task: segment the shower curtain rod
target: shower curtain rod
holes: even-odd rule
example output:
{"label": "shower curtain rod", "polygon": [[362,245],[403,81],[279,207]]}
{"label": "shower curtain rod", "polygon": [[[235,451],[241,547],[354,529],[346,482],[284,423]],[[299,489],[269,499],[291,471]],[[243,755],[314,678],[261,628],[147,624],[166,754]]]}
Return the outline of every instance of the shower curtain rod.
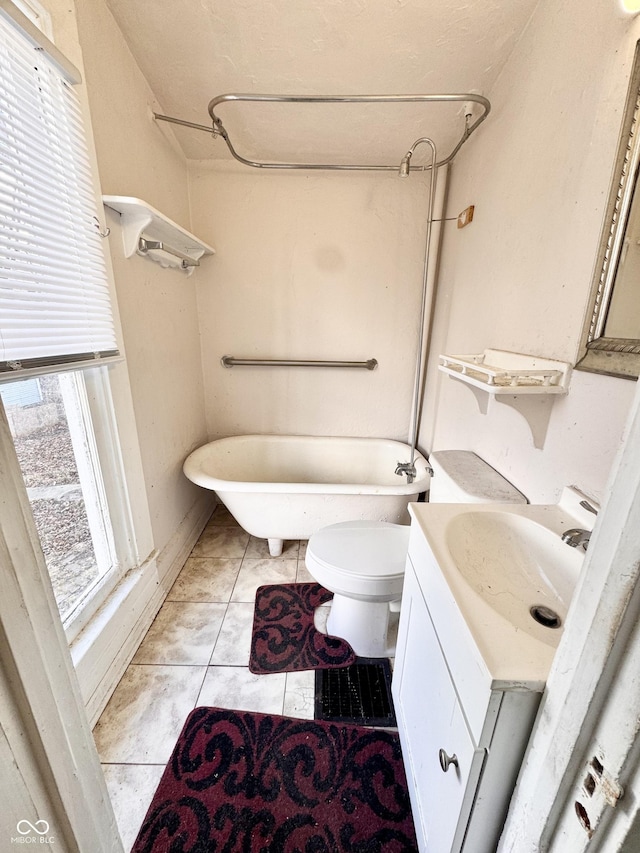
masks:
{"label": "shower curtain rod", "polygon": [[[346,170],[373,171],[398,171],[398,164],[386,165],[294,163],[282,163],[250,160],[237,152],[215,110],[221,104],[231,102],[244,102],[315,103],[434,103],[461,102],[465,103],[464,130],[458,142],[444,159],[436,163],[437,168],[451,162],[463,144],[489,114],[491,107],[489,99],[475,93],[457,94],[368,95],[338,96],[272,95],[229,93],[212,98],[208,106],[208,111],[212,121],[211,127],[160,114],[154,113],[155,119],[203,131],[223,139],[233,157],[245,165],[256,168],[275,169]],[[473,116],[471,104],[477,104],[483,109],[483,113],[470,123]],[[430,165],[411,167],[415,171],[423,171],[431,169]]]}

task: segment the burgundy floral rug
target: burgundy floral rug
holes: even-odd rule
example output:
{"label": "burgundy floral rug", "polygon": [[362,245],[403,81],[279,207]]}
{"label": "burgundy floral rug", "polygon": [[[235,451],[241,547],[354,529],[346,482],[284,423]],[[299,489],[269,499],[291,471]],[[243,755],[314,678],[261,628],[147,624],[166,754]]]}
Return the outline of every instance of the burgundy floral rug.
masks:
{"label": "burgundy floral rug", "polygon": [[355,662],[356,656],[350,645],[343,639],[322,634],[314,627],[314,610],[332,598],[332,593],[317,583],[297,584],[271,585],[259,587],[256,596],[249,668],[253,673],[260,674],[347,666]]}
{"label": "burgundy floral rug", "polygon": [[132,853],[346,853],[416,853],[417,845],[397,733],[350,725],[300,720],[278,716],[200,707],[189,715],[132,849]]}

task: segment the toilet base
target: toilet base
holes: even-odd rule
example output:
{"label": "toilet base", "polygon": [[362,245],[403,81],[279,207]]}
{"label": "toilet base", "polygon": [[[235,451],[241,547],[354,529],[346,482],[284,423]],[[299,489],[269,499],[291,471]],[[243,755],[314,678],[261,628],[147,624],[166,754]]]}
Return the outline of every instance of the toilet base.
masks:
{"label": "toilet base", "polygon": [[367,657],[378,658],[393,655],[394,651],[388,647],[389,602],[363,601],[334,594],[327,623],[327,631],[329,635],[340,637],[348,642],[359,657]]}

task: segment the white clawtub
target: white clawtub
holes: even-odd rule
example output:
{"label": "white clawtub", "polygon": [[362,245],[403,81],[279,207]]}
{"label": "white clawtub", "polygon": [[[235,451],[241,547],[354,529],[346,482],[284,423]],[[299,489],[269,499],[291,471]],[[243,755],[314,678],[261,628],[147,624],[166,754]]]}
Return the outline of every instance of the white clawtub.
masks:
{"label": "white clawtub", "polygon": [[406,476],[395,474],[397,464],[410,461],[411,449],[407,444],[393,440],[369,438],[268,435],[242,435],[213,441],[195,450],[184,462],[184,473],[194,483],[215,491],[241,526],[253,536],[268,539],[270,552],[274,557],[281,553],[284,540],[307,539],[322,527],[346,520],[374,520],[404,523],[408,521],[407,504],[429,488],[429,469],[425,457],[415,452],[416,480],[409,485]]}

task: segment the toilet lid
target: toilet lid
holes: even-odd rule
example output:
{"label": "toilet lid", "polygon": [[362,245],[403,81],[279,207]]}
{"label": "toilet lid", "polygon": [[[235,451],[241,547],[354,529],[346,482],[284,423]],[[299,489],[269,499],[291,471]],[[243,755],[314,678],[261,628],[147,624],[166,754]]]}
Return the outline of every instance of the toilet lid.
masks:
{"label": "toilet lid", "polygon": [[366,521],[349,521],[328,526],[313,534],[309,541],[307,550],[309,555],[320,564],[334,569],[347,571],[351,575],[360,574],[374,578],[392,577],[404,574],[410,527],[386,522]]}

